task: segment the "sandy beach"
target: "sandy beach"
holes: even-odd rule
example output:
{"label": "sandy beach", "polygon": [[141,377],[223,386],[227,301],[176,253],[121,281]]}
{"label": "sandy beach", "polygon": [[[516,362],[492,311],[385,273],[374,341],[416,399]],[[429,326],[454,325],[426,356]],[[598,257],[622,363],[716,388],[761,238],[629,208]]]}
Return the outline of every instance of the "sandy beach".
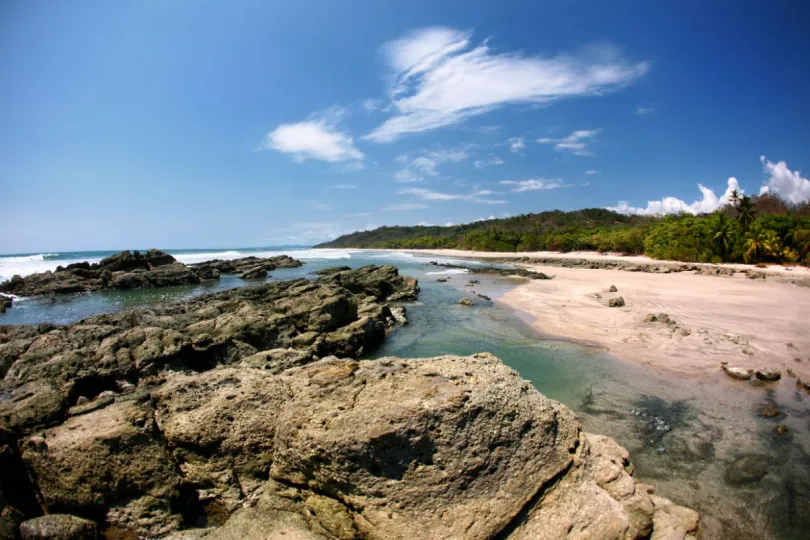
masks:
{"label": "sandy beach", "polygon": [[[534,265],[522,266],[554,276],[551,280],[530,281],[517,287],[498,300],[529,315],[535,328],[548,335],[581,341],[603,348],[619,359],[642,364],[661,372],[688,377],[698,377],[717,372],[722,361],[744,368],[778,367],[787,378],[787,367],[804,379],[810,379],[810,288],[768,279],[747,279],[743,273],[730,276],[696,275],[693,271],[664,274]],[[451,250],[422,250],[417,253],[441,256],[485,258],[528,257],[589,258],[608,261],[612,257],[626,261],[668,264],[643,257],[621,257],[588,253],[559,254],[546,252],[513,254],[470,252]],[[793,277],[810,276],[810,269],[774,266],[760,271]],[[665,313],[676,323],[645,322],[648,313]],[[625,307],[608,308],[609,298],[624,297]],[[739,269],[752,268],[745,265],[725,265]],[[617,292],[610,292],[611,284],[618,288]]]}

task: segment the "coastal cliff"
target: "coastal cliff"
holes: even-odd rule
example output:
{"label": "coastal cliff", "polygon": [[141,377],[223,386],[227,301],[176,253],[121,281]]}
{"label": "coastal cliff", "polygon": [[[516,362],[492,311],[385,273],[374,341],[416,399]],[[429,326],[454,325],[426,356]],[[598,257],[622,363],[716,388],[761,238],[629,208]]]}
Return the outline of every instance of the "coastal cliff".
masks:
{"label": "coastal cliff", "polygon": [[388,328],[406,320],[404,308],[391,303],[416,300],[419,285],[390,266],[369,266],[354,270],[339,269],[314,280],[300,280],[236,289],[145,309],[93,317],[67,327],[0,327],[0,355],[4,377],[0,386],[1,530],[27,534],[40,528],[119,538],[361,538],[577,538],[693,538],[698,528],[698,514],[652,494],[652,488],[635,482],[627,452],[611,439],[582,432],[573,412],[545,397],[491,354],[414,359],[354,360],[383,342]]}

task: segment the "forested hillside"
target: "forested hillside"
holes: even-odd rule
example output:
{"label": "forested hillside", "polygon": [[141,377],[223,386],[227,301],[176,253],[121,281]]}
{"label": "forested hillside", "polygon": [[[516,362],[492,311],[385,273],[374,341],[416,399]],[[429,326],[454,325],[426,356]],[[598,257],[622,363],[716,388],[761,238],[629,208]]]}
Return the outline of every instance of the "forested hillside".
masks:
{"label": "forested hillside", "polygon": [[389,249],[399,248],[414,249],[447,248],[482,251],[517,252],[546,250],[559,251],[586,250],[646,254],[654,258],[698,262],[761,262],[808,263],[810,254],[810,207],[807,203],[793,207],[773,196],[751,197],[738,195],[724,208],[712,214],[693,215],[687,214],[658,217],[628,216],[604,209],[587,209],[569,212],[552,211],[445,227],[435,226],[401,226],[385,227],[345,235],[316,247],[368,248]]}

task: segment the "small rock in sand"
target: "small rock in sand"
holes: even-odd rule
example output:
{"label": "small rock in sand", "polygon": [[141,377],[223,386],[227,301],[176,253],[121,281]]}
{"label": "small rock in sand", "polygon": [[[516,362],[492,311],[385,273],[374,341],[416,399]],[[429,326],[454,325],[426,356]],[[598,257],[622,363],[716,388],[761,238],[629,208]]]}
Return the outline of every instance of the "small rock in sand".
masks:
{"label": "small rock in sand", "polygon": [[756,371],[756,375],[758,379],[766,381],[776,381],[782,378],[780,369],[768,367],[770,368],[763,368]]}
{"label": "small rock in sand", "polygon": [[722,366],[723,371],[729,376],[735,379],[742,380],[748,380],[752,378],[754,374],[752,370],[747,370],[743,368],[737,367],[729,367],[727,363],[723,363]]}
{"label": "small rock in sand", "polygon": [[458,304],[466,306],[470,306],[474,305],[473,301],[466,297],[462,297],[458,302]]}
{"label": "small rock in sand", "polygon": [[609,291],[610,292],[617,292],[618,290],[616,286],[615,285],[611,285]]}
{"label": "small rock in sand", "polygon": [[667,313],[657,313],[659,314],[652,313],[648,313],[645,318],[643,322],[651,322],[653,323],[658,322],[666,324],[673,322],[670,318]]}
{"label": "small rock in sand", "polygon": [[469,280],[468,284],[479,284],[480,282],[479,280],[475,279],[471,280]]}
{"label": "small rock in sand", "polygon": [[621,307],[625,306],[625,302],[622,296],[618,297],[612,298],[609,301],[608,306],[611,307]]}
{"label": "small rock in sand", "polygon": [[442,283],[443,283],[447,282],[447,278],[443,277],[441,277],[436,280],[436,281]]}
{"label": "small rock in sand", "polygon": [[763,418],[771,419],[776,418],[782,419],[786,416],[784,412],[776,405],[772,403],[762,403],[756,410],[757,415]]}

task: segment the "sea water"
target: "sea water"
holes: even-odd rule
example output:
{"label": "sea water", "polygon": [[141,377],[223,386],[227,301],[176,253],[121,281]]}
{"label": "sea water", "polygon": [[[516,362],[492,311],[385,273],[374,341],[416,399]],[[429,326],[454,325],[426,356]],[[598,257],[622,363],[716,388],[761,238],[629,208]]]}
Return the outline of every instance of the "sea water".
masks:
{"label": "sea water", "polygon": [[[311,277],[316,270],[338,265],[395,264],[402,274],[418,278],[422,289],[417,302],[407,304],[409,325],[393,332],[371,358],[393,355],[409,358],[488,351],[498,356],[549,397],[560,401],[576,411],[585,430],[613,437],[630,451],[638,480],[656,486],[658,494],[701,511],[703,538],[808,538],[810,530],[810,480],[808,476],[810,412],[806,395],[795,390],[793,379],[786,378],[778,384],[760,387],[735,381],[720,373],[702,380],[685,380],[666,376],[607,355],[605,351],[539,333],[516,312],[496,302],[499,297],[523,280],[466,273],[462,270],[439,268],[426,264],[433,261],[472,265],[483,263],[394,252],[290,249],[169,250],[178,260],[189,263],[218,258],[288,254],[305,262],[302,268],[273,270],[268,281]],[[34,324],[45,321],[67,324],[95,314],[185,298],[202,293],[258,283],[224,275],[218,282],[189,286],[131,291],[115,291],[21,300],[0,319],[0,324]],[[58,254],[36,254],[0,258],[0,274],[39,272],[82,260],[96,261],[112,252]],[[756,412],[762,404],[776,404],[782,412],[774,419],[761,418]],[[462,295],[474,300],[472,308],[457,304]],[[776,425],[787,425],[788,433],[776,433]],[[494,301],[482,300],[476,293],[491,297]],[[441,277],[449,279],[444,284],[435,281]]]}

